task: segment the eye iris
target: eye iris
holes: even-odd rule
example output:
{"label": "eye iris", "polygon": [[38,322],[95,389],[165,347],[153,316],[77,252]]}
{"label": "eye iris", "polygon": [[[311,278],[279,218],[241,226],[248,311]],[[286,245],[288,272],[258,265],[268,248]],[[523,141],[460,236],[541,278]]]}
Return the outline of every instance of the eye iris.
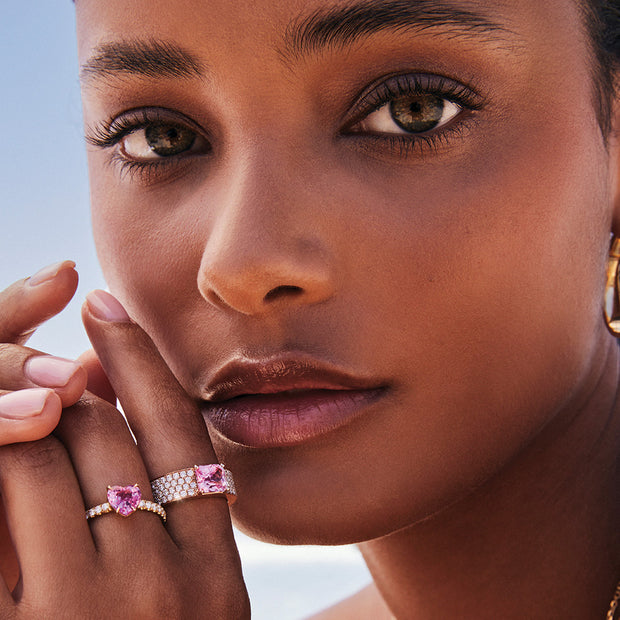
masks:
{"label": "eye iris", "polygon": [[197,135],[189,129],[174,125],[166,124],[154,124],[145,128],[145,136],[147,143],[152,151],[161,156],[175,155],[185,151],[191,148]]}
{"label": "eye iris", "polygon": [[392,100],[390,104],[390,110],[393,120],[405,131],[421,133],[433,129],[441,120],[444,112],[445,102],[443,98],[430,94],[421,94],[417,95],[409,95]]}

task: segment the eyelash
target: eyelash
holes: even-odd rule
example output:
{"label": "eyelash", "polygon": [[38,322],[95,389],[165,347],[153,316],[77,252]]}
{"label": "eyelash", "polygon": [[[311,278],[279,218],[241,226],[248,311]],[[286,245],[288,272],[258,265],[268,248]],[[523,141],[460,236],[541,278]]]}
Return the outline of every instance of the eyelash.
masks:
{"label": "eyelash", "polygon": [[[385,148],[394,156],[405,158],[417,150],[423,155],[425,149],[436,151],[453,137],[459,136],[465,128],[465,119],[461,118],[469,113],[483,109],[485,103],[482,96],[474,89],[443,76],[427,74],[400,74],[385,78],[377,85],[372,85],[357,97],[357,102],[352,107],[350,118],[346,123],[343,135],[348,138],[371,140],[370,148]],[[352,128],[370,115],[395,99],[415,95],[431,95],[450,101],[462,109],[455,117],[437,130],[433,129],[426,133],[397,134],[365,133],[356,132]]]}
{"label": "eyelash", "polygon": [[[96,125],[85,135],[87,143],[102,149],[108,149],[118,146],[123,139],[130,134],[158,123],[174,125],[186,128],[200,135],[206,135],[205,131],[183,115],[167,109],[150,107],[127,111],[120,116],[112,118]],[[139,176],[141,181],[148,182],[152,176],[178,164],[179,160],[188,157],[187,155],[164,157],[156,161],[142,161],[130,158],[116,149],[111,158],[110,163],[119,165],[121,176]]]}
{"label": "eyelash", "polygon": [[[434,152],[464,129],[466,113],[484,108],[483,98],[473,89],[443,76],[426,74],[399,74],[387,78],[383,77],[380,82],[370,86],[357,97],[348,114],[349,120],[345,121],[341,136],[366,141],[366,148],[386,150],[393,156],[407,158],[417,149],[422,155],[427,148]],[[393,133],[378,133],[355,131],[354,127],[370,115],[395,99],[410,95],[432,95],[455,104],[462,109],[455,117],[437,129],[422,133],[399,134]],[[157,123],[179,125],[205,137],[206,132],[181,114],[162,108],[153,107],[127,111],[122,115],[98,124],[87,134],[86,139],[89,144],[104,149],[116,147],[128,135]],[[154,161],[139,161],[128,157],[116,149],[110,162],[120,166],[121,175],[139,176],[142,181],[148,182],[152,176],[176,165],[189,155],[174,155]]]}

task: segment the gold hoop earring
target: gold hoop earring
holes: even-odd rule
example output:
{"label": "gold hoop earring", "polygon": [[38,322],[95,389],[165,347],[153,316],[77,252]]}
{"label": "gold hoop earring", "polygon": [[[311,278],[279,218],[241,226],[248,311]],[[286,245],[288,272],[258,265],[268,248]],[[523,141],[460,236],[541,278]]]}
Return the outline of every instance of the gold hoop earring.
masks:
{"label": "gold hoop earring", "polygon": [[607,265],[607,276],[604,299],[604,317],[608,330],[616,337],[620,337],[620,308],[619,285],[620,239],[614,236],[611,243],[609,253]]}

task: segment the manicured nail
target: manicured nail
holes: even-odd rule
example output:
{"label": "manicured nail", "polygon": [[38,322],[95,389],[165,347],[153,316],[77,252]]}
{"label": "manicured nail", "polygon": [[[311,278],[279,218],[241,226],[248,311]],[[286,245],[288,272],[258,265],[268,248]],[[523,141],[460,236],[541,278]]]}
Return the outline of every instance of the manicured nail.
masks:
{"label": "manicured nail", "polygon": [[49,389],[36,388],[32,389],[25,389],[0,396],[0,417],[17,420],[39,415],[43,410],[49,397],[54,392]]}
{"label": "manicured nail", "polygon": [[56,357],[44,355],[38,355],[29,358],[24,365],[24,371],[27,377],[34,383],[43,387],[64,387],[79,369],[80,365],[73,361]]}
{"label": "manicured nail", "polygon": [[108,292],[101,290],[94,290],[88,294],[86,298],[90,311],[98,318],[106,321],[117,322],[130,322],[130,317],[117,299]]}
{"label": "manicured nail", "polygon": [[65,260],[47,266],[38,271],[27,280],[28,284],[31,286],[35,286],[52,279],[61,271],[67,268],[75,268],[75,262],[69,260]]}

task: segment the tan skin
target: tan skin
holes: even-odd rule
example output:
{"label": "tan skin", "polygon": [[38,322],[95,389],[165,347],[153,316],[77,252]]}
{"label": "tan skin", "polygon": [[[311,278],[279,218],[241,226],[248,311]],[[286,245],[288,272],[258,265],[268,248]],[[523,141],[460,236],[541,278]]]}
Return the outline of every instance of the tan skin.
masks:
{"label": "tan skin", "polygon": [[[218,618],[247,616],[247,602],[225,502],[215,497],[170,505],[166,529],[151,513],[84,521],[82,507],[101,503],[104,486],[115,481],[140,482],[196,462],[224,461],[235,474],[239,493],[231,518],[243,531],[272,542],[330,544],[358,542],[378,588],[322,617],[361,617],[354,605],[375,618],[384,601],[397,618],[603,618],[620,572],[617,515],[619,480],[618,348],[603,324],[600,311],[609,232],[620,233],[617,140],[606,146],[594,114],[590,57],[577,6],[568,0],[487,3],[463,0],[455,4],[500,26],[489,36],[448,28],[383,30],[346,45],[283,59],[283,32],[300,16],[346,4],[335,0],[311,0],[304,3],[135,0],[130,17],[122,0],[77,2],[79,55],[86,66],[101,43],[167,41],[192,54],[198,70],[180,78],[137,75],[128,71],[82,74],[86,136],[132,109],[159,108],[157,121],[184,127],[200,136],[187,151],[156,163],[139,153],[144,127],[129,128],[114,146],[89,146],[95,239],[106,280],[133,320],[129,322],[118,309],[106,319],[95,299],[85,306],[84,319],[94,346],[139,441],[136,449],[113,407],[91,396],[66,409],[54,437],[0,450],[0,484],[24,579],[16,602],[4,591],[0,603],[26,617],[29,610],[66,609],[75,616],[101,613],[108,593],[120,589],[140,618],[164,604],[169,617],[195,617],[196,608]],[[312,356],[385,388],[382,397],[350,422],[311,439],[282,447],[247,448],[212,430],[213,449],[197,406],[214,371],[234,355],[269,356],[283,351]],[[418,84],[450,85],[443,101],[456,100],[458,113],[414,143],[385,118],[350,112],[364,90],[396,76],[418,75]],[[68,266],[52,281],[49,308],[72,295],[60,282],[75,272]],[[63,491],[68,503],[49,514],[32,504]],[[90,358],[91,388],[110,397],[97,363]],[[45,410],[54,423],[67,401],[51,396]],[[4,365],[21,368],[26,354],[16,343]],[[3,317],[28,303],[5,292]],[[4,390],[33,387],[17,379]]]}

